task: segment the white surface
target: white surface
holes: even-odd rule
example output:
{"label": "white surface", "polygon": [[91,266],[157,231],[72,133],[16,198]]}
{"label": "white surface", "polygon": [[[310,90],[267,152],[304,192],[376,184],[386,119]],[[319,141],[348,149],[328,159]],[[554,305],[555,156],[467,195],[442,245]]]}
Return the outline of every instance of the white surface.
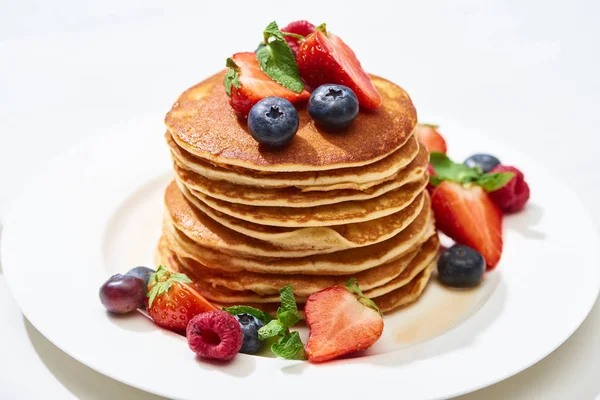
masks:
{"label": "white surface", "polygon": [[[421,113],[438,115],[446,122],[451,118],[471,127],[478,127],[494,136],[503,136],[521,150],[532,154],[554,173],[571,183],[598,223],[600,192],[596,183],[594,154],[600,143],[592,128],[600,123],[597,109],[599,102],[598,53],[591,50],[598,47],[597,2],[578,2],[567,7],[543,3],[500,5],[463,2],[450,8],[442,4],[412,4],[384,13],[374,7],[361,9],[359,26],[381,37],[394,37],[392,49],[402,50],[397,54],[382,53],[361,30],[336,29],[357,50],[368,69],[391,78],[407,88]],[[232,36],[242,26],[255,33],[273,16],[282,21],[298,18],[298,10],[280,11],[264,16],[259,8],[237,11],[203,8],[162,11],[158,3],[144,2],[142,6],[107,1],[90,6],[80,2],[60,3],[46,7],[20,3],[0,12],[0,53],[5,61],[0,64],[0,174],[3,190],[0,194],[0,216],[25,175],[35,171],[20,151],[27,146],[27,157],[49,157],[67,144],[139,113],[156,116],[157,126],[178,92],[221,66],[221,59],[243,47],[253,48],[256,40],[245,34]],[[3,344],[13,356],[1,358],[0,397],[30,398],[42,392],[55,399],[68,395],[62,385],[79,397],[106,398],[109,392],[119,398],[135,393],[86,369],[40,339],[33,328],[24,336],[23,322],[7,298],[2,297]],[[559,398],[592,398],[600,392],[593,375],[599,365],[599,337],[592,333],[599,323],[597,306],[593,315],[568,343],[535,367],[478,394],[483,397],[501,396]],[[350,26],[348,13],[339,12],[334,4],[326,3],[317,8],[304,6],[300,16],[326,20],[330,26]],[[90,107],[73,115],[68,106],[84,103]],[[216,25],[226,15],[231,26]],[[222,29],[220,40],[211,40]],[[56,381],[44,366],[59,377]],[[160,135],[159,128],[148,137]],[[35,349],[44,362],[37,359]]]}

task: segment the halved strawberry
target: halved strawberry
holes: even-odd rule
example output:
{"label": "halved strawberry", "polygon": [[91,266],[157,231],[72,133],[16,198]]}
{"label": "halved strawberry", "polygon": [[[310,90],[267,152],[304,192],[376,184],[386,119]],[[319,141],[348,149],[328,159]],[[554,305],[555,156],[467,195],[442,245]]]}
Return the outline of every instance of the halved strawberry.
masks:
{"label": "halved strawberry", "polygon": [[[281,32],[293,33],[305,37],[315,32],[315,25],[305,20],[300,20],[289,23],[286,27],[281,28]],[[300,47],[298,38],[290,36],[285,36],[284,38],[290,47],[294,52],[297,55]]]}
{"label": "halved strawberry", "polygon": [[446,142],[442,136],[438,131],[436,125],[421,124],[417,124],[415,128],[415,134],[420,143],[424,145],[429,152],[440,152],[445,154],[447,151],[447,147]]}
{"label": "halved strawberry", "polygon": [[232,60],[235,65],[235,72],[238,85],[232,84],[230,87],[230,104],[235,111],[243,115],[247,115],[254,104],[267,97],[282,97],[293,103],[309,100],[310,93],[304,90],[300,93],[293,92],[273,80],[262,71],[257,60],[255,52],[244,52],[233,54]]}
{"label": "halved strawberry", "polygon": [[481,186],[472,185],[464,185],[449,181],[443,181],[437,186],[432,195],[431,200],[437,226],[440,230],[460,244],[465,244],[480,252],[486,261],[488,270],[494,268],[498,263],[501,257],[503,247],[502,230],[502,212]]}
{"label": "halved strawberry", "polygon": [[[309,360],[313,362],[321,362],[330,360],[343,355],[366,349],[372,345],[381,337],[384,326],[383,319],[376,306],[372,301],[363,296],[354,280],[350,280],[346,288],[340,287],[331,287],[313,294],[308,298],[304,309],[307,324],[310,329],[310,334],[305,350]],[[358,299],[354,293],[359,294]]]}
{"label": "halved strawberry", "polygon": [[307,84],[315,88],[323,84],[340,84],[350,87],[355,93],[361,106],[370,109],[378,108],[382,103],[381,96],[373,85],[369,76],[364,70],[352,49],[337,36],[325,30],[322,24],[316,31],[301,42],[297,58],[300,74]]}
{"label": "halved strawberry", "polygon": [[178,273],[171,273],[165,267],[160,266],[156,272],[150,278],[148,286],[148,297],[146,303],[147,312],[156,324],[178,333],[185,333],[189,321],[196,315],[204,312],[218,309],[201,295],[190,285],[191,281],[186,275]]}

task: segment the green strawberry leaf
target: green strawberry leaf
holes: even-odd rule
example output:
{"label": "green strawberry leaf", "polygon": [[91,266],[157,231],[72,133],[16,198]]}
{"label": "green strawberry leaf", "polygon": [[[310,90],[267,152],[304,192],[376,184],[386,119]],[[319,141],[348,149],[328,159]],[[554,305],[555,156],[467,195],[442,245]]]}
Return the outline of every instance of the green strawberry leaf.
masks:
{"label": "green strawberry leaf", "polygon": [[240,306],[235,306],[224,308],[223,310],[235,316],[241,314],[246,314],[251,315],[262,321],[263,323],[267,324],[275,319],[270,315],[266,313],[261,310],[248,306],[238,305]]}
{"label": "green strawberry leaf", "polygon": [[503,172],[499,173],[487,174],[483,174],[474,182],[488,192],[494,191],[499,189],[506,185],[515,175],[514,173],[510,172]]}
{"label": "green strawberry leaf", "polygon": [[283,36],[288,36],[293,37],[300,40],[303,40],[305,37],[301,35],[289,32],[281,32]]}
{"label": "green strawberry leaf", "polygon": [[239,68],[231,58],[227,58],[226,63],[226,67],[228,67],[228,71],[226,73],[224,78],[224,82],[225,90],[228,96],[231,96],[231,86],[234,86],[239,89],[240,88],[239,75]]}
{"label": "green strawberry leaf", "polygon": [[319,25],[315,28],[316,31],[320,31],[324,33],[327,33],[326,27],[326,23],[323,23]]}
{"label": "green strawberry leaf", "polygon": [[154,274],[152,274],[149,280],[149,286],[152,285],[151,290],[146,294],[149,299],[148,304],[148,308],[152,307],[154,300],[159,296],[169,291],[174,283],[193,283],[185,274],[177,273],[170,273],[165,267],[161,265]]}
{"label": "green strawberry leaf", "polygon": [[272,352],[276,355],[282,358],[292,360],[306,360],[306,356],[304,346],[297,331],[287,335],[280,338],[277,343],[274,343],[271,347]]}
{"label": "green strawberry leaf", "polygon": [[257,50],[256,57],[263,72],[276,82],[290,90],[300,94],[304,88],[304,84],[299,74],[297,62],[291,49],[284,39],[284,35],[279,29],[276,23],[273,20],[265,29],[263,33],[265,46]]}
{"label": "green strawberry leaf", "polygon": [[434,129],[438,129],[439,127],[439,125],[426,123],[419,123],[419,125],[429,127]]}
{"label": "green strawberry leaf", "polygon": [[363,294],[355,278],[350,278],[345,287],[352,293],[358,296],[358,299],[363,305],[376,311],[382,316],[383,316],[382,312],[375,302],[374,302]]}
{"label": "green strawberry leaf", "polygon": [[266,325],[259,329],[258,336],[259,340],[264,341],[264,340],[275,336],[279,336],[284,335],[288,333],[288,328],[282,324],[279,320],[272,320]]}

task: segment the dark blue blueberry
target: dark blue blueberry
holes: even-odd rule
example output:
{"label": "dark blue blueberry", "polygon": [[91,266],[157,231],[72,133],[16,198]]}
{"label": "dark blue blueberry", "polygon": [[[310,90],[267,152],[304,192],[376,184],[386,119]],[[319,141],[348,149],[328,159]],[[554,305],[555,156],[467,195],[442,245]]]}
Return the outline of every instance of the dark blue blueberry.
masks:
{"label": "dark blue blueberry", "polygon": [[471,156],[464,161],[464,164],[472,168],[477,167],[481,168],[482,172],[486,173],[491,171],[492,169],[500,164],[500,160],[492,155],[484,154],[476,154]]}
{"label": "dark blue blueberry", "polygon": [[248,116],[248,127],[254,139],[260,143],[272,147],[280,147],[290,142],[297,132],[299,124],[299,116],[293,104],[288,100],[278,97],[268,97],[263,99],[253,106]]}
{"label": "dark blue blueberry", "polygon": [[258,330],[264,326],[263,322],[255,317],[248,314],[239,314],[235,316],[239,323],[243,334],[243,342],[240,351],[241,353],[250,354],[254,354],[259,351],[263,344],[263,342],[258,339]]}
{"label": "dark blue blueberry", "polygon": [[454,245],[445,251],[440,257],[437,264],[438,270],[438,279],[445,285],[453,287],[470,287],[477,286],[480,282],[483,276],[486,266],[484,258],[480,253],[470,247],[463,245]]}
{"label": "dark blue blueberry", "polygon": [[342,85],[326,84],[320,86],[313,91],[309,100],[308,107],[309,116],[319,125],[325,128],[334,130],[341,129],[349,125],[357,116],[359,109],[359,105],[358,100],[354,92],[349,88]]}
{"label": "dark blue blueberry", "polygon": [[142,266],[138,266],[130,270],[125,274],[127,275],[131,275],[139,278],[143,280],[147,288],[150,277],[155,271],[147,267]]}

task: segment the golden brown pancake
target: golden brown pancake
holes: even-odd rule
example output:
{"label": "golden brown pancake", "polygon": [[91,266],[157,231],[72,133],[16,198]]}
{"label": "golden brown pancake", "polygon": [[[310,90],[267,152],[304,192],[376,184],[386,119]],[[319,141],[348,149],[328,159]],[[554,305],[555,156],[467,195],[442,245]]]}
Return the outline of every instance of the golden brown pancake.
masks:
{"label": "golden brown pancake", "polygon": [[231,107],[223,86],[224,70],[185,91],[174,104],[166,116],[165,123],[180,147],[201,158],[221,164],[239,166],[250,169],[265,171],[319,171],[367,165],[385,157],[401,147],[411,135],[417,122],[416,111],[407,93],[398,86],[383,78],[372,76],[372,82],[383,97],[382,106],[375,110],[361,111],[351,125],[342,132],[328,132],[318,128],[309,116],[306,107],[297,107],[300,121],[297,133],[289,145],[280,149],[269,149],[259,145],[249,134],[246,120],[237,116]]}
{"label": "golden brown pancake", "polygon": [[393,178],[407,165],[415,158],[419,150],[419,144],[415,136],[411,135],[403,146],[390,155],[379,161],[365,166],[313,172],[309,171],[301,172],[278,172],[256,171],[239,167],[235,167],[213,163],[194,156],[181,148],[173,139],[171,134],[167,131],[165,138],[170,148],[173,159],[179,167],[201,175],[212,180],[220,180],[239,185],[272,188],[284,188],[292,186],[300,188],[304,191],[324,191],[342,189],[364,190]]}

